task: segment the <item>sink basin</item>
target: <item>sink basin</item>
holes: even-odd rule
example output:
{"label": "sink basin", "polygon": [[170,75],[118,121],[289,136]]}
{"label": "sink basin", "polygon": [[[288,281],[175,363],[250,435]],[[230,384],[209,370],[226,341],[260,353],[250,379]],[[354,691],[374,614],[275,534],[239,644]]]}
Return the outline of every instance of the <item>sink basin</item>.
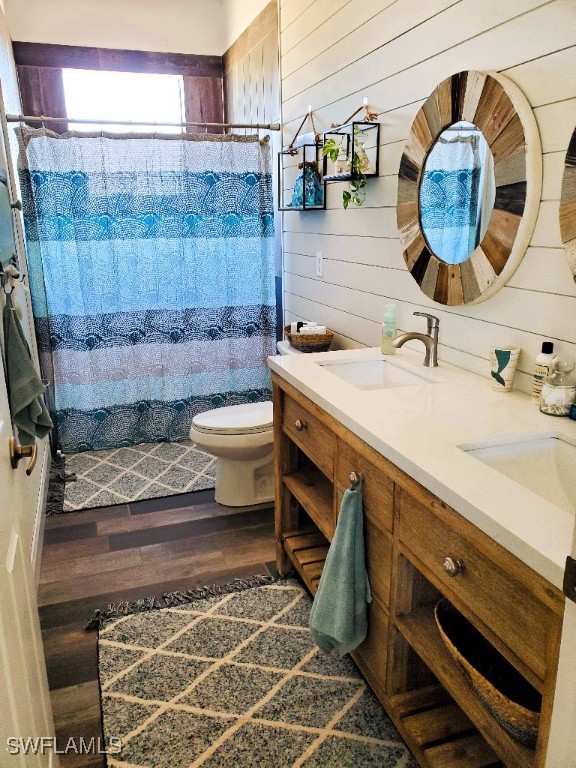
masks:
{"label": "sink basin", "polygon": [[512,440],[506,442],[459,446],[470,455],[557,506],[572,514],[576,513],[576,484],[574,480],[576,469],[576,445],[562,436],[543,435],[524,439]]}
{"label": "sink basin", "polygon": [[430,379],[407,370],[384,360],[368,360],[366,361],[317,363],[325,370],[362,390],[369,390],[412,386],[424,383],[429,383]]}

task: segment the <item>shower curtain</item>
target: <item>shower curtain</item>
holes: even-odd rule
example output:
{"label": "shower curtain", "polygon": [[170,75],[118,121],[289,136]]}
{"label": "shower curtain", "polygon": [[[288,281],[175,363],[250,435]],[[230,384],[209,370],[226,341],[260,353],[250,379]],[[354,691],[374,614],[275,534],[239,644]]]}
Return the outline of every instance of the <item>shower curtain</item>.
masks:
{"label": "shower curtain", "polygon": [[476,246],[479,208],[479,191],[481,171],[481,164],[478,152],[478,142],[474,135],[451,140],[439,139],[427,159],[420,189],[420,212],[422,227],[431,250],[445,262],[451,264],[457,264],[465,261]]}
{"label": "shower curtain", "polygon": [[274,237],[269,143],[254,136],[72,134],[59,135],[44,129],[19,129],[19,163],[31,293],[43,375],[49,384],[49,402],[56,426],[58,447],[67,452],[127,446],[138,443],[186,439],[193,415],[210,408],[269,399],[271,386],[265,358],[275,351]]}

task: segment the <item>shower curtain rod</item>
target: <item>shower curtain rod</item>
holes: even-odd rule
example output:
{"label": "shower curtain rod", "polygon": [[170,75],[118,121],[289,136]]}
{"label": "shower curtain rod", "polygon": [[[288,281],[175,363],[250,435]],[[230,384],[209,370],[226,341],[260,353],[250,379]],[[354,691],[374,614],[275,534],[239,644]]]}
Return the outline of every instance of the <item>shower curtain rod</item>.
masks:
{"label": "shower curtain rod", "polygon": [[32,116],[28,115],[7,114],[6,119],[8,123],[17,122],[37,122],[68,123],[108,125],[142,126],[151,127],[190,127],[223,128],[252,129],[261,129],[275,131],[279,131],[281,128],[279,123],[229,123],[207,122],[189,122],[189,121],[177,123],[145,122],[122,121],[77,119],[65,117]]}

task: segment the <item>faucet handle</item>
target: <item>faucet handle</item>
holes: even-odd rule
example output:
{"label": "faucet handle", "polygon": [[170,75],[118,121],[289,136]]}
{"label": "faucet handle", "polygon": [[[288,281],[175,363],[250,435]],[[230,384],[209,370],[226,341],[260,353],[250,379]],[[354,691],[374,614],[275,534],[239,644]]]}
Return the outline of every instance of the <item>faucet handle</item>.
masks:
{"label": "faucet handle", "polygon": [[435,316],[428,313],[416,311],[413,314],[416,316],[421,316],[427,318],[427,328],[429,334],[433,328],[439,328],[439,318]]}

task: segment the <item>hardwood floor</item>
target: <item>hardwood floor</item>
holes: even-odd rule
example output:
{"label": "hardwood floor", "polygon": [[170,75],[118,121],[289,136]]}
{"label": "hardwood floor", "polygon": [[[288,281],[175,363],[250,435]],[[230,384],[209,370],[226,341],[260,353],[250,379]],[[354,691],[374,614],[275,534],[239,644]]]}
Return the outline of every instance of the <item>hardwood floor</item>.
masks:
{"label": "hardwood floor", "polygon": [[[97,632],[82,629],[96,608],[149,595],[161,596],[165,592],[216,583],[223,584],[237,577],[275,573],[273,507],[228,508],[215,503],[212,490],[195,493],[61,515],[47,518],[42,559],[39,596],[39,611],[59,748],[63,748],[70,737],[98,738],[102,734],[97,661]],[[104,756],[71,754],[59,756],[62,768],[103,768]]]}

